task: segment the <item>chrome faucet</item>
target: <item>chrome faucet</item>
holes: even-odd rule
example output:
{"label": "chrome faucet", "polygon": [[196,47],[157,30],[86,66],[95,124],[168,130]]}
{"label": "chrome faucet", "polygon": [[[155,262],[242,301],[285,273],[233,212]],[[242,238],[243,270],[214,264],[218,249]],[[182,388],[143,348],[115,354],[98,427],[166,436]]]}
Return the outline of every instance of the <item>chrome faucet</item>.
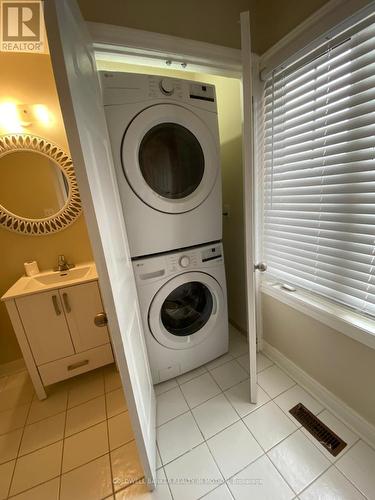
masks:
{"label": "chrome faucet", "polygon": [[67,262],[65,256],[63,255],[59,255],[58,258],[58,265],[55,271],[59,271],[59,272],[63,271],[67,271],[72,268],[74,267],[74,265]]}

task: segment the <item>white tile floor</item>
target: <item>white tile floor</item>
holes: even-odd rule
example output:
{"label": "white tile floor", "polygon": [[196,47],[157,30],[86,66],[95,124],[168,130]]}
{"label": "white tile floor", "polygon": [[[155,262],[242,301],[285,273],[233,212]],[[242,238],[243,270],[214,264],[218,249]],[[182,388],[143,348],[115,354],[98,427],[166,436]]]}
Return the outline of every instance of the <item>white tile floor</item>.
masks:
{"label": "white tile floor", "polygon": [[[161,498],[158,490],[146,498],[153,499],[195,500],[201,498],[205,500],[281,500],[285,499],[316,500],[342,500],[375,499],[375,451],[364,442],[262,353],[258,354],[258,402],[255,406],[248,402],[249,383],[247,346],[244,338],[231,327],[231,346],[228,354],[190,373],[156,386],[158,407],[160,414],[158,419],[157,442],[161,457],[160,467],[170,484],[171,497],[165,493]],[[310,436],[290,414],[288,410],[300,401],[348,443],[346,448],[335,458]]]}
{"label": "white tile floor", "polygon": [[[0,379],[0,500],[11,498],[19,500],[92,500],[108,498],[114,500],[138,499],[143,500],[243,500],[254,499],[344,500],[375,499],[375,451],[365,443],[262,353],[258,353],[258,403],[254,405],[248,402],[247,344],[242,336],[232,328],[229,353],[203,367],[156,386],[157,402],[158,486],[151,494],[142,482],[126,486],[143,475],[118,374],[111,366],[54,386],[48,399],[42,402],[37,400],[27,374],[23,373]],[[327,453],[295,420],[287,411],[298,402],[302,402],[349,444],[336,458]]]}
{"label": "white tile floor", "polygon": [[[120,379],[115,367],[111,365],[51,387],[49,397],[42,402],[36,398],[29,377],[24,372],[0,379],[0,500],[8,498],[20,500],[90,500],[106,498],[111,499],[129,498],[121,492],[132,480],[141,478],[143,474],[139,461]],[[139,493],[142,494],[142,485],[138,485]]]}

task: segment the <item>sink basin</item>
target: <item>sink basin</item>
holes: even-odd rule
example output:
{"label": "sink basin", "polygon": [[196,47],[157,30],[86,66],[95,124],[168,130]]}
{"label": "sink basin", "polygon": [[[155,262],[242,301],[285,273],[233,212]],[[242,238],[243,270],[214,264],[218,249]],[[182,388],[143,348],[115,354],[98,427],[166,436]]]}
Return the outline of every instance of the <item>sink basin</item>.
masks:
{"label": "sink basin", "polygon": [[62,286],[69,286],[98,279],[95,263],[84,263],[86,264],[81,264],[69,270],[60,272],[52,271],[47,271],[31,277],[23,276],[5,293],[1,299],[4,300],[13,299],[19,296],[28,295],[34,293],[46,291],[58,288]]}
{"label": "sink basin", "polygon": [[79,280],[85,278],[90,272],[93,266],[87,265],[88,266],[77,267],[66,271],[58,272],[53,272],[47,273],[37,276],[32,277],[32,279],[43,285],[46,285],[63,283],[74,280]]}

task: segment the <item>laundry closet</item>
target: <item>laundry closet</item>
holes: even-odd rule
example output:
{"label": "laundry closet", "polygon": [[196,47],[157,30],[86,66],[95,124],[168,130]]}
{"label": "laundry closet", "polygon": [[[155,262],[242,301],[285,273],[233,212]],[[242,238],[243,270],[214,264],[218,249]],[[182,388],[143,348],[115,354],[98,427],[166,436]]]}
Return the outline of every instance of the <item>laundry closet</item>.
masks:
{"label": "laundry closet", "polygon": [[[206,83],[214,86],[216,102],[213,109],[217,106],[220,146],[220,171],[222,183],[222,212],[219,223],[215,218],[215,224],[222,224],[222,232],[227,289],[228,311],[229,320],[239,331],[246,332],[246,306],[244,252],[243,180],[242,165],[242,137],[241,94],[240,79],[189,71],[189,68],[180,69],[180,64],[172,62],[170,66],[162,67],[147,66],[139,64],[129,64],[117,61],[103,60],[99,59],[97,63],[98,69],[102,74],[115,72],[119,73],[149,75],[157,86],[164,79],[171,82],[180,80],[194,82]],[[201,224],[201,230],[197,227],[192,231],[192,225],[175,225],[174,232],[181,237],[184,232],[195,234],[186,237],[191,239],[191,246],[199,244],[199,240],[210,241],[211,221],[206,217],[206,224]],[[144,231],[139,227],[138,240]],[[135,217],[134,224],[140,224],[139,220]],[[179,218],[170,216],[168,221],[172,220]],[[199,104],[203,101],[195,100]],[[185,243],[184,247],[190,246]],[[104,89],[104,100],[106,94]]]}

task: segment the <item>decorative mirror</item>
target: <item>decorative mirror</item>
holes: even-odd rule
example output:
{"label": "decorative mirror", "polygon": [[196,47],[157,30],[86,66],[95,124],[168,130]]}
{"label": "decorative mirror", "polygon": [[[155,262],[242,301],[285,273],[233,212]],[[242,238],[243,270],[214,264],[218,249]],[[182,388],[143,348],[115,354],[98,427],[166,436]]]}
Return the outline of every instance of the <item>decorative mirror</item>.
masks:
{"label": "decorative mirror", "polygon": [[0,226],[15,232],[30,235],[42,235],[61,231],[76,220],[82,210],[81,202],[73,165],[70,156],[54,144],[40,137],[23,135],[12,135],[0,136]]}

